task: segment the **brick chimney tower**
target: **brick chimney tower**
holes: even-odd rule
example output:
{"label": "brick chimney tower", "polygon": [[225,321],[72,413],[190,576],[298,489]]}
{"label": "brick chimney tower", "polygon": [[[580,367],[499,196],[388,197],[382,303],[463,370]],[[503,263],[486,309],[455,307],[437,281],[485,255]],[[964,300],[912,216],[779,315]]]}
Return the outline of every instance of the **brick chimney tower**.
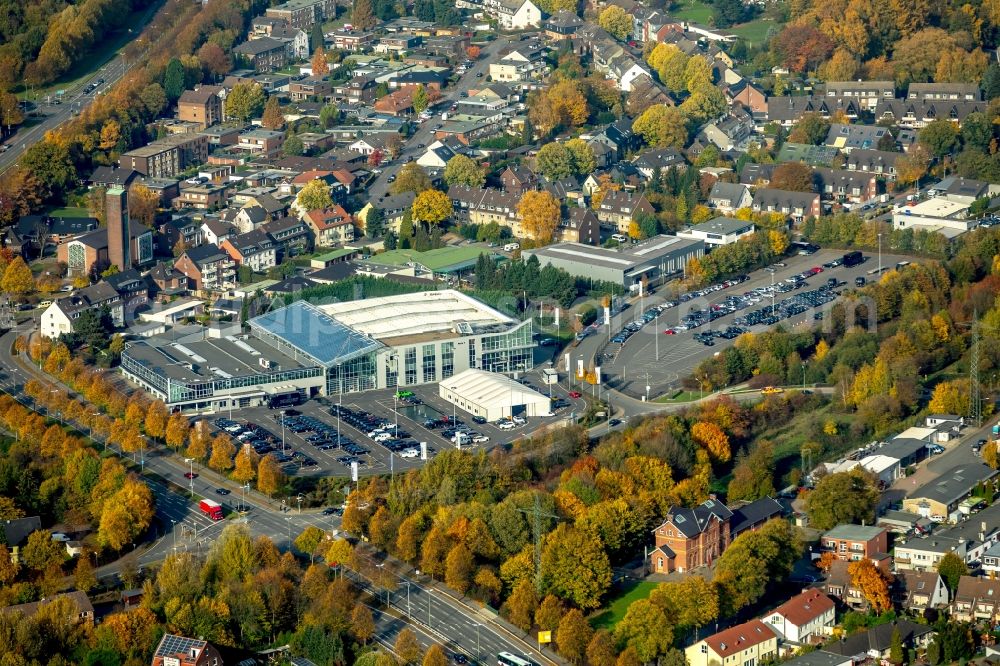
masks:
{"label": "brick chimney tower", "polygon": [[110,264],[117,266],[121,272],[131,268],[131,244],[129,236],[127,193],[123,188],[113,187],[106,191],[106,207],[108,250],[108,255]]}

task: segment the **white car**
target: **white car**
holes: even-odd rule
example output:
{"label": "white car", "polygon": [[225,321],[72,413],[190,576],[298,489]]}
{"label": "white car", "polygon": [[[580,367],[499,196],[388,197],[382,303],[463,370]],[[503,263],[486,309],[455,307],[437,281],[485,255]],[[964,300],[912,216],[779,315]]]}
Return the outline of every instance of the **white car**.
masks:
{"label": "white car", "polygon": [[376,442],[384,442],[392,439],[392,435],[386,432],[382,432],[374,436],[373,439]]}
{"label": "white car", "polygon": [[515,425],[512,421],[505,421],[496,425],[501,430],[509,430],[514,429]]}
{"label": "white car", "polygon": [[368,433],[367,434],[368,437],[374,439],[377,435],[384,434],[385,434],[385,430],[377,429],[379,430],[374,430]]}
{"label": "white car", "polygon": [[528,422],[523,418],[519,416],[514,416],[512,419],[513,422],[518,425],[524,425]]}
{"label": "white car", "polygon": [[71,540],[66,534],[60,533],[52,533],[51,537],[52,541],[65,543]]}
{"label": "white car", "polygon": [[489,437],[485,435],[479,435],[472,438],[472,443],[484,443],[490,441]]}
{"label": "white car", "polygon": [[419,451],[414,448],[410,448],[404,450],[399,453],[400,457],[405,458],[417,458],[419,455]]}

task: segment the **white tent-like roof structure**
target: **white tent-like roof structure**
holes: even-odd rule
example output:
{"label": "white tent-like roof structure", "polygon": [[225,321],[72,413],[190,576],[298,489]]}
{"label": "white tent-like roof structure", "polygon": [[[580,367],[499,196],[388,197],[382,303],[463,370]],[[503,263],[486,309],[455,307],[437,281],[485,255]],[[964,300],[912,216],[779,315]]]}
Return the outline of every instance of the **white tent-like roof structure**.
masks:
{"label": "white tent-like roof structure", "polygon": [[439,383],[439,393],[442,398],[470,414],[480,416],[492,421],[521,413],[527,416],[542,416],[550,414],[551,401],[547,396],[526,387],[507,376],[476,369],[468,369]]}

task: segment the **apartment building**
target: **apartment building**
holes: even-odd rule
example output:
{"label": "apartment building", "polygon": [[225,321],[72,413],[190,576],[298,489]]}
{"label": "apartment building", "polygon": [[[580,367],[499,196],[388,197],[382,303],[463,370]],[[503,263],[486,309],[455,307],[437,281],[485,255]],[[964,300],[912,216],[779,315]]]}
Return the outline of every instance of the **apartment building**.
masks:
{"label": "apartment building", "polygon": [[757,666],[777,656],[777,635],[770,627],[756,619],[715,634],[695,643],[684,650],[689,666]]}
{"label": "apartment building", "polygon": [[876,555],[888,552],[888,533],[884,528],[872,526],[864,526],[848,524],[841,524],[823,534],[820,541],[822,551],[835,553],[838,559],[845,561],[854,561],[866,558],[872,558]]}
{"label": "apartment building", "polygon": [[201,86],[193,90],[185,90],[177,101],[179,120],[197,123],[202,130],[223,121],[223,106],[220,94],[223,89],[219,86]]}
{"label": "apartment building", "polygon": [[118,160],[121,167],[135,170],[145,176],[156,178],[174,178],[190,166],[205,163],[208,158],[208,137],[200,134],[186,133],[163,138],[122,154]]}

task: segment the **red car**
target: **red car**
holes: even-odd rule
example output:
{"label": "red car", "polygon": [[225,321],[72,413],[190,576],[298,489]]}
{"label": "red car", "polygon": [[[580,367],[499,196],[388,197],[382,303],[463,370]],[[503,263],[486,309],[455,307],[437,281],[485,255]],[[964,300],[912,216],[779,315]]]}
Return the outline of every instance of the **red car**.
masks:
{"label": "red car", "polygon": [[814,267],[809,271],[814,275],[824,272],[823,271],[825,270],[821,267]]}
{"label": "red car", "polygon": [[581,397],[581,393],[576,391],[572,391],[569,393],[569,397],[573,399],[578,399]]}
{"label": "red car", "polygon": [[198,474],[197,473],[185,472],[184,477],[188,479],[192,479],[197,478]]}
{"label": "red car", "polygon": [[667,329],[662,332],[667,335],[675,335],[676,331],[672,328]]}

